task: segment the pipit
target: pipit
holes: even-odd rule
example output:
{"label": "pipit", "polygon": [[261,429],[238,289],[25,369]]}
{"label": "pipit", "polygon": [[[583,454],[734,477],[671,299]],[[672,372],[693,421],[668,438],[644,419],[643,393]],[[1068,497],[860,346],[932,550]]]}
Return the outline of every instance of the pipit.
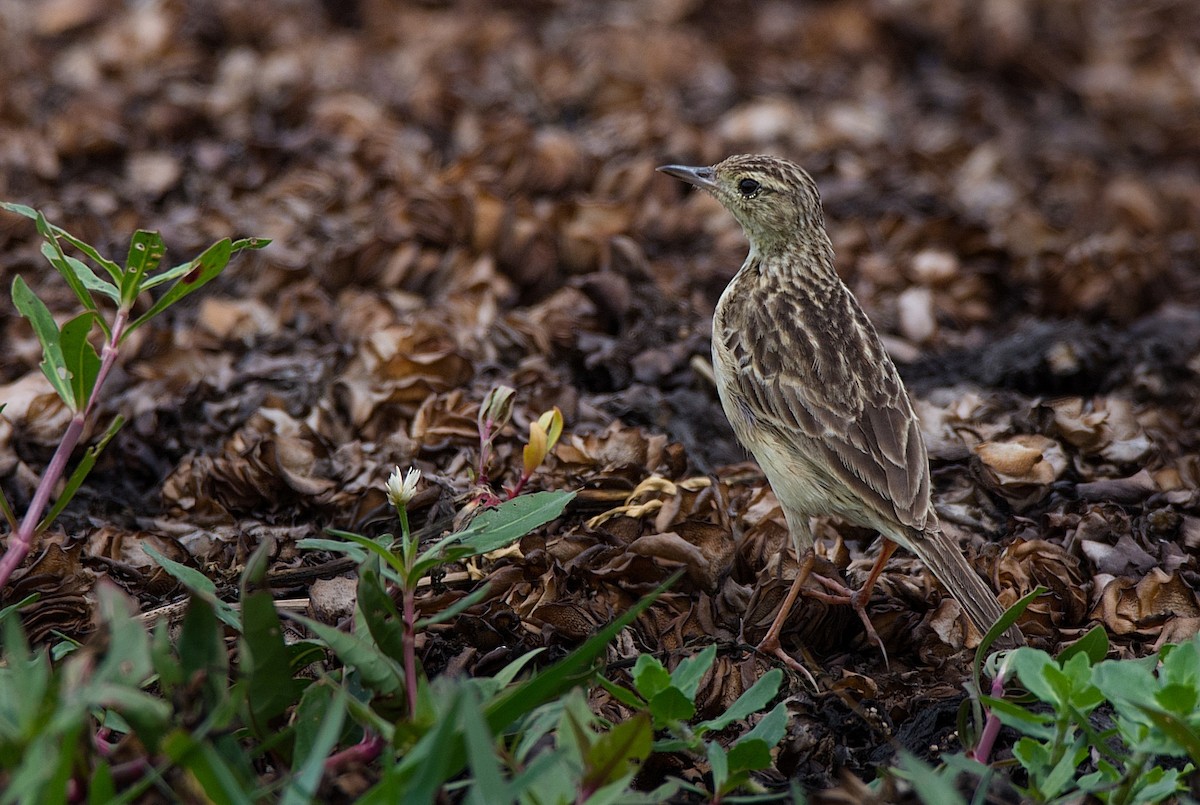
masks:
{"label": "pipit", "polygon": [[[879,532],[883,539],[880,555],[857,593],[827,579],[819,580],[837,596],[817,596],[854,606],[872,640],[883,648],[864,607],[888,558],[899,545],[914,553],[961,605],[983,633],[1004,613],[998,599],[965,560],[959,547],[940,528],[932,504],[926,446],[910,398],[874,327],[834,269],[833,246],[826,232],[818,190],[808,173],[787,159],[741,154],[710,167],[664,166],[657,169],[709,192],[735,216],[750,243],[748,256],[721,296],[713,315],[712,365],[722,406],[740,442],[754,454],[781,504],[798,557],[804,560],[780,611],[758,648],[807,673],[779,646],[780,631],[813,565],[811,516],[832,515]],[[1008,634],[1009,642],[1024,642],[1015,626]]]}

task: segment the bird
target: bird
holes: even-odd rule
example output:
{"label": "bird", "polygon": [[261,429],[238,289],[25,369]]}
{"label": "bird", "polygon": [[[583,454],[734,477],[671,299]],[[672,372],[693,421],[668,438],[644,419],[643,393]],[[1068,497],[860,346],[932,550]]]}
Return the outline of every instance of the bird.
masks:
{"label": "bird", "polygon": [[[995,594],[971,568],[958,545],[941,528],[932,503],[927,449],[910,397],[874,326],[835,269],[833,247],[825,226],[819,191],[812,177],[794,161],[769,155],[733,155],[712,166],[664,165],[657,170],[710,193],[736,218],[749,242],[748,255],[719,298],[713,314],[712,363],[720,403],[738,439],[755,457],[780,503],[801,568],[758,650],[775,656],[794,669],[809,673],[781,648],[779,635],[815,561],[811,517],[831,515],[878,532],[883,539],[879,556],[858,592],[813,574],[833,594],[811,593],[853,607],[887,662],[886,652],[864,607],[891,553],[901,546],[916,555],[964,609],[982,635],[1005,612]],[[1015,625],[1003,636],[1009,645],[1024,643]]]}

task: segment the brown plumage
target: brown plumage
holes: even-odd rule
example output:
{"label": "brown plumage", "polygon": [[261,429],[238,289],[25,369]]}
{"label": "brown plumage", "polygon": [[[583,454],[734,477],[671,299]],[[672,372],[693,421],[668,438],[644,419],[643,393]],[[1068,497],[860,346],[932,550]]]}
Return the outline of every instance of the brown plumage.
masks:
{"label": "brown plumage", "polygon": [[[720,400],[738,438],[756,457],[781,503],[799,557],[814,546],[809,518],[827,513],[879,531],[885,540],[881,556],[863,589],[849,598],[874,634],[862,605],[896,543],[915,553],[962,606],[981,631],[986,631],[1004,611],[994,594],[973,571],[954,542],[939,527],[931,502],[927,451],[910,399],[872,324],[836,272],[817,189],[809,174],[790,161],[767,156],[733,156],[712,167],[663,166],[660,170],[710,192],[737,218],[751,243],[744,264],[721,295],[713,320],[713,364]],[[806,572],[800,576],[762,647],[778,653],[778,633]],[[1020,632],[1013,628],[1008,638],[1020,642]]]}

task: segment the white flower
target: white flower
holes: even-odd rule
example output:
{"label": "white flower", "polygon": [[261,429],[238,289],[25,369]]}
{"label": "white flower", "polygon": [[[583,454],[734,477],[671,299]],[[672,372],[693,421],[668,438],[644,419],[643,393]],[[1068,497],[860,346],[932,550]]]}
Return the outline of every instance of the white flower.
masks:
{"label": "white flower", "polygon": [[407,473],[402,475],[401,469],[397,466],[394,471],[389,477],[386,484],[388,500],[398,511],[405,509],[416,493],[416,487],[421,475],[421,470],[414,468],[410,468]]}

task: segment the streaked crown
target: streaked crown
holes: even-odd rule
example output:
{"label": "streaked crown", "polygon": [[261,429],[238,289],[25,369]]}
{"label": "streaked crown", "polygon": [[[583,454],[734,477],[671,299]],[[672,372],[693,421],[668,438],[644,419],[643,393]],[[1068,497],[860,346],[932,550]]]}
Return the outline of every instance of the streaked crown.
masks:
{"label": "streaked crown", "polygon": [[743,228],[754,249],[760,252],[769,252],[787,248],[814,237],[824,238],[823,220],[819,192],[810,175],[798,165],[786,159],[763,155],[734,155],[711,167],[663,166],[659,170],[708,191],[732,213]]}

